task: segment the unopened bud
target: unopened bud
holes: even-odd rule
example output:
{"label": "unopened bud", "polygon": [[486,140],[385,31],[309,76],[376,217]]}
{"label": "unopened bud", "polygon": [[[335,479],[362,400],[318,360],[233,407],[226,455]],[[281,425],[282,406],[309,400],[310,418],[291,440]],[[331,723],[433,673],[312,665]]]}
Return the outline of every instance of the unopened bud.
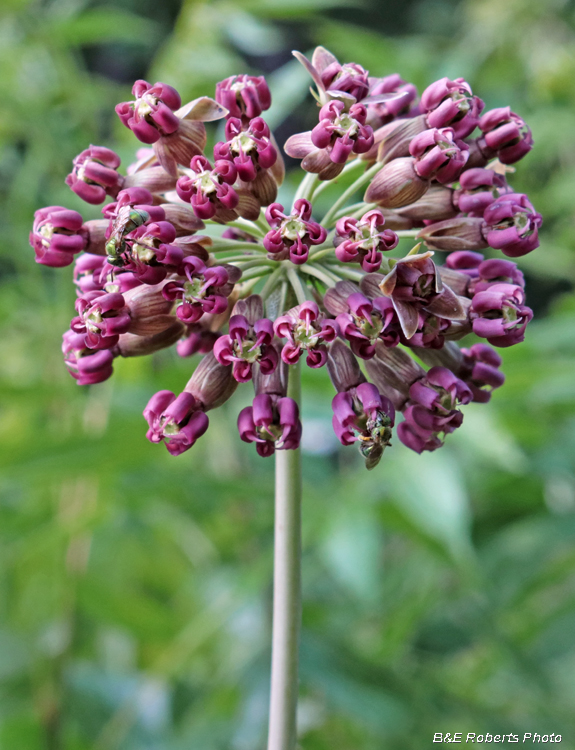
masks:
{"label": "unopened bud", "polygon": [[413,203],[421,198],[429,188],[430,183],[417,175],[414,168],[414,159],[409,156],[395,159],[384,166],[374,177],[365,194],[364,199],[365,203],[375,203],[385,208],[396,209]]}
{"label": "unopened bud", "polygon": [[[454,190],[440,185],[432,185],[422,197],[410,205],[404,206],[397,210],[397,214],[402,218],[415,222],[421,222],[425,220],[429,220],[435,222],[445,220],[456,216],[457,210],[453,204],[453,200]],[[386,221],[391,228],[395,228],[390,222],[386,214]]]}
{"label": "unopened bud", "polygon": [[418,234],[416,238],[424,241],[427,247],[436,250],[450,251],[469,250],[473,251],[488,247],[483,235],[484,222],[481,218],[473,217],[454,217],[454,218],[434,223],[424,227]]}
{"label": "unopened bud", "polygon": [[172,318],[172,324],[164,330],[151,335],[142,336],[131,333],[121,334],[119,340],[117,347],[119,354],[123,357],[145,356],[165,348],[172,346],[183,334],[185,327],[181,322]]}
{"label": "unopened bud", "polygon": [[409,396],[409,388],[415,382],[425,376],[425,370],[402,349],[395,348],[391,349],[386,347],[382,342],[376,342],[376,352],[374,358],[366,362],[366,368],[370,378],[382,393],[381,387],[389,386],[406,398]]}
{"label": "unopened bud", "polygon": [[327,367],[330,378],[335,388],[339,392],[344,392],[356,387],[362,383],[367,382],[362,372],[355,356],[351,351],[341,340],[336,339],[330,346],[328,354]]}
{"label": "unopened bud", "polygon": [[202,405],[204,411],[219,407],[229,399],[236,389],[237,382],[232,375],[232,365],[220,365],[211,351],[203,357],[184,390],[194,396]]}

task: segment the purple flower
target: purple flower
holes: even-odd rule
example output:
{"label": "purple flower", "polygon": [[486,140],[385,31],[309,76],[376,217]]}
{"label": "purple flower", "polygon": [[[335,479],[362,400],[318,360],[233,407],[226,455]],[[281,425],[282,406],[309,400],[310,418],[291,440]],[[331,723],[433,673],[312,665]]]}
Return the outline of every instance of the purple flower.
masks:
{"label": "purple flower", "polygon": [[381,296],[371,300],[358,291],[348,293],[350,286],[353,290],[353,285],[346,281],[340,282],[326,293],[324,303],[329,311],[337,315],[336,321],[342,337],[348,341],[354,354],[363,359],[369,359],[375,355],[375,343],[380,339],[387,347],[395,347],[400,341],[400,328],[398,318],[391,300]]}
{"label": "purple flower", "polygon": [[332,402],[333,416],[333,426],[336,436],[343,445],[350,445],[357,442],[360,452],[366,461],[366,468],[371,469],[377,465],[386,447],[390,445],[395,416],[395,410],[390,400],[380,394],[377,388],[371,383],[363,382],[356,387],[337,393]]}
{"label": "purple flower", "polygon": [[288,365],[294,364],[299,361],[303,351],[307,352],[306,361],[309,367],[316,368],[323,366],[327,359],[327,349],[325,344],[334,340],[340,334],[336,322],[321,314],[316,302],[308,301],[289,311],[276,319],[273,326],[275,335],[280,338],[287,338],[288,342],[282,347],[281,358]]}
{"label": "purple flower", "polygon": [[320,245],[326,239],[327,231],[318,223],[311,221],[312,207],[310,201],[303,199],[299,199],[295,201],[293,209],[290,215],[284,214],[284,207],[278,203],[272,203],[266,210],[266,218],[269,224],[273,229],[266,234],[262,241],[271,259],[282,260],[289,258],[295,265],[301,265],[307,261],[310,245]]}
{"label": "purple flower", "polygon": [[442,445],[441,434],[451,433],[462,424],[463,415],[456,407],[460,404],[467,404],[472,400],[473,394],[469,387],[451,371],[445,367],[435,366],[430,369],[424,377],[412,383],[409,389],[410,400],[404,410],[404,421],[398,427],[398,436],[406,446],[418,453],[434,450]]}
{"label": "purple flower", "polygon": [[73,255],[85,249],[88,239],[88,233],[83,227],[82,216],[77,212],[61,206],[51,206],[35,211],[33,229],[29,236],[29,241],[35,252],[37,263],[53,267],[62,267],[70,265],[74,259]]}
{"label": "purple flower", "polygon": [[390,95],[383,102],[376,101],[368,103],[368,121],[373,125],[384,125],[400,115],[406,113],[417,96],[417,89],[413,84],[405,82],[397,73],[382,78],[370,79],[370,98],[376,98],[382,95]]}
{"label": "purple flower", "polygon": [[233,376],[239,382],[246,382],[252,379],[252,369],[254,364],[258,362],[261,373],[265,375],[273,373],[277,367],[279,358],[276,350],[272,344],[273,336],[273,324],[271,320],[263,317],[263,304],[261,298],[255,294],[245,300],[240,300],[235,306],[229,322],[229,333],[220,337],[215,343],[213,352],[218,362],[222,365],[233,365]]}
{"label": "purple flower", "polygon": [[520,257],[539,247],[538,230],[542,223],[542,216],[537,213],[526,195],[522,194],[511,193],[502,196],[486,208],[484,215],[484,219],[486,226],[484,233],[490,247],[501,250],[507,257]]}
{"label": "purple flower", "polygon": [[[186,324],[197,323],[204,313],[216,315],[220,314],[227,310],[228,304],[227,298],[233,289],[234,283],[239,279],[241,272],[234,267],[214,266],[208,268],[202,260],[196,257],[191,256],[184,259],[178,273],[186,278],[176,281],[169,280],[163,288],[163,294],[166,300],[182,300],[182,304],[177,307],[176,316]],[[230,279],[230,273],[235,274]]]}
{"label": "purple flower", "polygon": [[286,450],[299,448],[302,430],[297,403],[293,399],[286,397],[279,397],[274,394],[262,393],[255,396],[252,406],[242,409],[238,417],[238,428],[242,441],[250,443],[255,442],[258,454],[263,457],[268,457],[274,454],[275,450]]}
{"label": "purple flower", "polygon": [[65,364],[69,372],[77,381],[79,385],[89,385],[102,382],[110,377],[113,373],[112,364],[116,353],[108,349],[93,350],[86,347],[84,335],[68,330],[63,335],[62,351],[64,355]]}
{"label": "purple flower", "polygon": [[78,295],[85,294],[89,292],[99,291],[103,289],[100,279],[100,274],[106,261],[106,257],[85,253],[76,258],[74,266],[74,274],[73,279],[76,286]]}
{"label": "purple flower", "polygon": [[152,86],[144,80],[137,80],[134,85],[132,91],[136,101],[119,103],[115,109],[120,119],[125,126],[132,130],[139,140],[147,144],[153,144],[163,136],[172,134],[178,130],[180,120],[174,112],[181,107],[181,99],[177,91],[172,87],[162,83],[157,83]]}
{"label": "purple flower", "polygon": [[191,159],[189,173],[179,178],[176,187],[178,196],[183,200],[191,203],[194,212],[199,219],[211,219],[216,215],[219,209],[234,209],[238,204],[239,198],[232,186],[237,176],[237,169],[232,161],[224,160],[217,160],[213,169],[207,158],[203,156],[196,156]]}
{"label": "purple flower", "polygon": [[164,390],[154,394],[144,410],[144,416],[149,426],[146,436],[152,443],[158,443],[164,440],[168,451],[173,455],[179,455],[191,448],[195,443],[207,430],[209,421],[200,404],[192,394],[185,391],[177,396],[171,391]]}
{"label": "purple flower", "polygon": [[78,316],[71,321],[71,328],[75,333],[83,335],[85,347],[92,349],[101,349],[110,348],[116,345],[119,339],[119,334],[127,332],[131,323],[130,313],[122,294],[94,291],[78,298],[75,304]]}
{"label": "purple flower", "polygon": [[122,187],[124,179],[117,171],[121,161],[119,156],[113,151],[107,148],[92,145],[87,149],[81,152],[73,161],[73,169],[66,179],[66,184],[80,197],[88,203],[96,205],[102,203],[107,196],[115,197]]}
{"label": "purple flower", "polygon": [[344,92],[349,94],[358,101],[362,99],[368,94],[369,88],[368,72],[361,65],[354,63],[349,63],[341,64],[335,60],[326,66],[321,73],[321,80],[326,91],[331,91],[334,95],[338,92]]}
{"label": "purple flower", "polygon": [[256,179],[259,169],[270,169],[276,162],[278,157],[277,152],[270,139],[270,129],[261,117],[256,117],[249,122],[248,126],[244,130],[241,119],[232,116],[226,123],[225,130],[226,141],[217,143],[214,149],[214,156],[216,160],[225,160],[233,163],[240,179],[246,182],[250,182]]}
{"label": "purple flower", "polygon": [[448,126],[453,128],[456,138],[466,138],[478,124],[480,114],[484,106],[482,100],[472,94],[471,87],[463,78],[452,80],[446,77],[433,83],[426,88],[422,95],[420,104],[421,110],[427,113],[427,123],[430,128],[443,128]]}
{"label": "purple flower", "polygon": [[525,328],[533,316],[532,310],[524,305],[525,297],[522,287],[517,285],[506,283],[497,283],[474,295],[471,306],[471,313],[473,332],[495,346],[508,347],[524,340]]}
{"label": "purple flower", "polygon": [[229,77],[216,84],[215,100],[228,110],[229,117],[240,118],[244,120],[250,120],[261,115],[262,111],[268,110],[271,105],[271,95],[266,81],[263,76],[253,76],[242,74]]}
{"label": "purple flower", "polygon": [[202,322],[187,325],[185,336],[178,341],[177,346],[177,352],[180,357],[188,357],[198,353],[205,354],[212,351],[215,342],[222,334],[218,332],[211,331],[202,324]]}
{"label": "purple flower", "polygon": [[468,146],[461,140],[455,140],[454,130],[449,127],[439,129],[435,128],[424,131],[412,138],[409,148],[410,153],[415,159],[414,168],[416,173],[423,179],[434,179],[442,183],[451,183],[458,178],[466,163],[469,155]]}
{"label": "purple flower", "polygon": [[372,127],[366,125],[367,109],[363,104],[352,104],[348,110],[343,102],[336,100],[332,100],[321,108],[319,115],[320,121],[311,132],[311,139],[314,146],[319,149],[327,149],[332,162],[339,164],[344,164],[352,152],[358,154],[364,153],[372,147],[374,140]]}
{"label": "purple flower", "polygon": [[133,272],[139,281],[146,284],[157,284],[165,279],[169,271],[174,271],[179,268],[184,258],[183,250],[178,245],[172,244],[176,238],[176,230],[170,222],[161,221],[142,225],[125,236],[124,248],[119,257],[124,268]]}
{"label": "purple flower", "polygon": [[388,229],[382,229],[385,222],[385,218],[380,210],[375,209],[366,213],[359,220],[351,217],[343,217],[336,222],[336,236],[333,242],[336,246],[335,255],[341,262],[360,262],[362,269],[369,273],[377,271],[381,265],[382,259],[381,253],[393,249],[397,244],[399,239],[396,233]]}
{"label": "purple flower", "polygon": [[492,391],[504,384],[505,376],[499,369],[502,363],[501,357],[495,350],[485,343],[476,343],[468,349],[461,349],[463,360],[461,377],[465,380],[473,395],[473,401],[482,403],[486,403],[490,400]]}
{"label": "purple flower", "polygon": [[479,120],[479,126],[484,134],[478,145],[488,159],[495,155],[504,164],[512,164],[518,161],[533,148],[533,140],[531,131],[522,118],[510,111],[510,107],[501,107],[486,112]]}
{"label": "purple flower", "polygon": [[481,262],[477,267],[477,276],[473,280],[469,288],[472,294],[484,291],[495,284],[506,283],[516,285],[524,289],[525,285],[524,275],[514,262],[502,259],[489,259]]}
{"label": "purple flower", "polygon": [[483,217],[485,209],[501,196],[511,192],[511,188],[507,184],[505,177],[490,169],[478,168],[464,170],[460,178],[461,189],[455,192],[454,201],[461,212],[473,217]]}
{"label": "purple flower", "polygon": [[479,276],[478,268],[485,258],[481,253],[461,250],[450,253],[445,260],[445,266],[450,269],[466,274],[472,279],[477,279]]}

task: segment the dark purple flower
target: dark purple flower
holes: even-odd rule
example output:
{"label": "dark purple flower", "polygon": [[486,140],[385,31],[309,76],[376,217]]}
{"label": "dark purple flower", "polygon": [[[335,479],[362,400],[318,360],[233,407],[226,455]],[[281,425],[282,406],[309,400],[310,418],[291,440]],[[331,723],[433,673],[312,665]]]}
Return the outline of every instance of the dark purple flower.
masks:
{"label": "dark purple flower", "polygon": [[68,330],[63,335],[62,350],[66,366],[71,375],[76,379],[79,385],[90,385],[105,381],[113,374],[112,364],[116,353],[108,349],[93,350],[86,347],[84,335]]}
{"label": "dark purple flower", "polygon": [[289,365],[294,364],[299,361],[303,351],[307,352],[306,361],[309,367],[316,368],[323,366],[327,359],[327,349],[325,344],[334,340],[339,335],[339,329],[334,320],[325,317],[320,312],[316,302],[308,301],[289,311],[276,319],[273,326],[275,335],[279,338],[287,338],[288,342],[283,347],[281,353],[282,360]]}
{"label": "dark purple flower", "polygon": [[239,118],[233,117],[226,122],[225,131],[226,142],[218,142],[214,148],[214,156],[216,160],[225,160],[231,162],[235,165],[239,178],[247,183],[256,179],[259,169],[270,169],[276,162],[278,157],[277,152],[270,139],[270,129],[261,117],[256,117],[249,122],[247,128],[243,128],[242,122]]}
{"label": "dark purple flower", "polygon": [[344,445],[358,443],[359,449],[366,462],[366,468],[371,469],[377,465],[386,447],[390,445],[395,416],[395,410],[390,400],[380,394],[377,388],[371,383],[363,382],[356,387],[337,393],[332,402],[334,431],[340,442]]}
{"label": "dark purple flower", "polygon": [[215,100],[228,110],[230,117],[240,118],[250,120],[260,115],[271,106],[271,94],[265,78],[261,76],[252,76],[244,74],[229,77],[216,84]]}
{"label": "dark purple flower", "polygon": [[76,258],[74,266],[74,274],[73,279],[76,286],[78,295],[81,295],[90,292],[103,290],[103,285],[101,282],[100,275],[106,260],[104,256],[101,256],[85,253]]}
{"label": "dark purple flower", "polygon": [[[168,281],[163,288],[163,295],[168,300],[182,300],[181,304],[177,307],[176,316],[186,324],[197,323],[204,313],[216,315],[223,313],[227,309],[228,303],[227,298],[231,292],[234,284],[239,278],[241,274],[238,269],[231,267],[217,266],[207,267],[203,261],[196,257],[191,256],[183,259],[178,273],[185,278],[180,281]],[[230,272],[237,272],[230,280]]]}
{"label": "dark purple flower", "polygon": [[263,457],[268,457],[274,454],[275,450],[286,450],[299,448],[302,430],[297,403],[293,399],[286,397],[279,397],[274,394],[262,393],[255,396],[252,407],[243,408],[238,417],[238,428],[242,441],[250,443],[255,442],[258,454]]}
{"label": "dark purple flower", "polygon": [[334,94],[338,92],[344,92],[349,94],[358,101],[362,99],[368,94],[369,88],[368,72],[361,65],[354,63],[349,63],[341,64],[335,60],[325,67],[321,73],[321,80],[326,91],[330,91]]}
{"label": "dark purple flower", "polygon": [[477,275],[473,280],[469,288],[472,295],[486,290],[495,284],[506,283],[516,285],[524,289],[525,285],[524,275],[514,262],[502,259],[489,259],[481,262],[477,267]]}
{"label": "dark purple flower", "polygon": [[406,113],[417,96],[417,89],[413,84],[405,82],[397,73],[382,78],[370,79],[370,88],[369,93],[370,97],[375,99],[381,95],[393,95],[380,102],[376,101],[368,103],[368,119],[371,124],[384,125],[400,115]]}
{"label": "dark purple flower", "polygon": [[482,403],[486,403],[490,400],[492,391],[504,384],[505,376],[499,369],[502,363],[501,357],[492,347],[484,343],[476,343],[468,349],[461,349],[463,360],[461,376],[466,382],[473,394],[473,401]]}
{"label": "dark purple flower", "polygon": [[485,258],[481,253],[461,250],[452,252],[446,257],[445,266],[448,268],[465,274],[472,279],[477,279],[479,276],[478,268]]}
{"label": "dark purple flower", "polygon": [[164,390],[154,394],[144,410],[144,416],[149,426],[146,436],[152,443],[158,443],[164,440],[168,451],[173,455],[179,455],[192,447],[195,443],[207,430],[209,421],[201,406],[193,395],[185,391],[177,396],[171,391]]}
{"label": "dark purple flower", "polygon": [[183,249],[177,245],[172,244],[176,238],[176,230],[170,222],[163,221],[140,225],[125,236],[122,251],[119,255],[123,268],[132,271],[141,282],[147,284],[157,284],[165,279],[170,270],[174,271],[179,268],[184,258]]}
{"label": "dark purple flower", "polygon": [[199,219],[212,219],[220,209],[234,209],[238,204],[239,198],[232,186],[237,176],[237,169],[232,161],[224,160],[217,160],[213,169],[207,158],[203,156],[194,156],[190,163],[190,170],[183,176],[179,178],[176,187],[178,196],[183,200],[191,203],[194,212]]}
{"label": "dark purple flower", "polygon": [[427,123],[430,128],[438,128],[451,127],[454,131],[456,138],[465,138],[472,132],[477,125],[484,106],[482,100],[472,94],[471,87],[463,78],[452,80],[446,77],[433,83],[425,89],[421,97],[420,107],[422,111],[427,113]]}
{"label": "dark purple flower", "polygon": [[77,299],[75,305],[78,315],[71,323],[71,330],[84,336],[84,345],[90,349],[101,349],[110,348],[116,345],[119,339],[119,334],[127,332],[131,322],[131,318],[129,309],[122,294],[96,291],[85,294]]}
{"label": "dark purple flower", "polygon": [[504,164],[512,164],[518,161],[533,148],[533,140],[530,128],[526,124],[521,117],[512,112],[509,107],[501,107],[486,112],[479,120],[479,127],[483,133],[483,137],[479,142],[479,146],[487,158],[497,155],[498,160]]}
{"label": "dark purple flower", "polygon": [[484,233],[490,247],[501,250],[507,257],[520,257],[539,247],[538,230],[542,223],[542,216],[537,213],[526,195],[522,194],[511,193],[502,196],[487,207],[484,213],[484,219],[486,226]]}
{"label": "dark purple flower", "polygon": [[336,246],[335,255],[341,262],[359,262],[364,270],[369,273],[378,270],[381,265],[382,259],[381,253],[393,249],[397,244],[399,239],[396,233],[388,229],[383,229],[385,222],[384,214],[379,210],[375,209],[366,213],[359,219],[348,217],[343,217],[336,222],[336,236],[333,242]]}
{"label": "dark purple flower", "polygon": [[122,187],[124,179],[117,171],[121,161],[119,156],[113,151],[107,148],[92,145],[87,149],[81,152],[73,161],[73,169],[66,179],[66,184],[80,197],[87,202],[94,205],[102,203],[107,196],[115,197]]}
{"label": "dark purple flower", "polygon": [[473,217],[483,217],[485,209],[501,196],[512,191],[507,184],[505,176],[490,169],[478,168],[466,169],[461,175],[460,180],[461,189],[455,192],[454,202],[461,212]]}
{"label": "dark purple flower", "polygon": [[467,145],[461,140],[456,141],[453,128],[447,127],[442,129],[435,128],[424,131],[414,137],[411,141],[409,148],[410,153],[415,159],[414,168],[416,173],[423,179],[433,179],[446,184],[453,182],[458,178],[467,161],[469,154]]}
{"label": "dark purple flower", "polygon": [[144,80],[137,80],[134,85],[132,91],[136,101],[119,103],[115,109],[120,119],[125,126],[132,130],[139,140],[147,144],[153,144],[163,136],[172,134],[178,130],[180,120],[174,112],[181,107],[181,100],[177,91],[172,87],[162,83],[157,83],[152,86]]}
{"label": "dark purple flower", "polygon": [[279,358],[276,350],[272,343],[274,333],[272,321],[263,317],[263,304],[261,298],[257,295],[251,295],[248,299],[237,302],[229,322],[229,333],[220,337],[214,344],[214,356],[221,365],[233,365],[233,376],[239,382],[246,382],[252,379],[252,369],[254,364],[258,363],[262,374],[267,375],[274,372],[278,364]]}
{"label": "dark purple flower", "polygon": [[517,285],[506,283],[497,283],[474,295],[471,306],[471,313],[473,332],[495,346],[508,347],[524,340],[525,328],[533,316],[532,310],[524,305],[525,297],[522,287]]}
{"label": "dark purple flower", "polygon": [[311,221],[312,207],[310,201],[303,199],[299,199],[295,201],[293,209],[290,215],[284,214],[284,207],[278,203],[272,203],[266,210],[266,218],[269,224],[273,229],[266,234],[263,240],[264,246],[272,259],[281,260],[289,258],[294,264],[301,265],[307,261],[310,245],[320,245],[326,239],[327,231],[318,223]]}
{"label": "dark purple flower", "polygon": [[348,111],[343,101],[333,100],[321,107],[319,115],[320,121],[311,132],[311,139],[314,146],[319,149],[328,149],[329,157],[333,163],[340,164],[345,163],[352,152],[358,154],[364,153],[372,147],[374,140],[372,127],[366,125],[367,109],[363,104],[352,104]]}
{"label": "dark purple flower", "polygon": [[85,249],[88,241],[88,233],[83,227],[82,216],[77,212],[61,206],[51,206],[35,211],[33,229],[29,236],[29,241],[35,252],[37,263],[53,267],[62,267],[70,265],[74,259],[74,254],[78,253]]}

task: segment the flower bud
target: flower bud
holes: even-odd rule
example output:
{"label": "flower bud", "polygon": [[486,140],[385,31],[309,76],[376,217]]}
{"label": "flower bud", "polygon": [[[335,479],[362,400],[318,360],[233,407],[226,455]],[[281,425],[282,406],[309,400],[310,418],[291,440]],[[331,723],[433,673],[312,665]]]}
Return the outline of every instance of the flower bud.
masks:
{"label": "flower bud", "polygon": [[429,187],[429,181],[420,178],[414,168],[414,160],[411,156],[404,158],[397,158],[385,165],[374,177],[366,191],[364,198],[365,203],[375,203],[385,208],[396,209],[413,203],[423,196]]}
{"label": "flower bud", "polygon": [[414,222],[421,222],[425,221],[436,222],[452,218],[457,214],[457,210],[453,204],[454,191],[451,189],[442,185],[432,185],[423,196],[413,203],[402,207],[396,210],[400,217],[408,219]]}
{"label": "flower bud", "polygon": [[191,393],[198,401],[205,411],[217,408],[227,401],[235,391],[237,387],[237,382],[233,376],[231,366],[223,365],[218,362],[212,351],[203,357],[186,386],[185,391]]}
{"label": "flower bud", "polygon": [[486,247],[487,243],[483,235],[484,222],[481,218],[457,216],[453,218],[430,224],[419,231],[417,239],[423,240],[426,246],[434,250],[452,251],[465,250],[479,250]]}
{"label": "flower bud", "polygon": [[117,346],[117,350],[122,357],[126,357],[145,356],[169,347],[178,341],[185,329],[184,325],[179,321],[172,318],[169,326],[163,330],[153,334],[147,335],[137,335],[129,332],[121,334]]}
{"label": "flower bud", "polygon": [[426,119],[423,115],[410,118],[395,120],[374,131],[374,146],[362,156],[363,159],[371,161],[376,159],[381,162],[387,163],[397,158],[409,156],[409,147],[413,138],[427,129]]}

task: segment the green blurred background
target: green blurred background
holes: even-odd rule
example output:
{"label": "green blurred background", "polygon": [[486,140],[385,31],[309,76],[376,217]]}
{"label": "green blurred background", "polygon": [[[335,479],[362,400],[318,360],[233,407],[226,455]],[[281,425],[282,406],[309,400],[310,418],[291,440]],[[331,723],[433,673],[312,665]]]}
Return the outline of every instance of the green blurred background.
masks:
{"label": "green blurred background", "polygon": [[[36,207],[63,203],[95,218],[99,210],[82,204],[63,183],[73,157],[90,143],[114,146],[128,164],[136,144],[112,112],[137,77],[167,81],[188,98],[213,91],[215,82],[236,72],[268,73],[274,100],[268,119],[281,141],[315,117],[306,76],[289,54],[323,43],[342,59],[358,61],[377,76],[397,72],[421,88],[440,76],[465,76],[490,108],[509,104],[532,125],[536,146],[511,179],[518,191],[527,191],[545,220],[540,250],[521,260],[537,319],[529,326],[525,344],[503,352],[507,383],[486,406],[466,406],[464,425],[439,452],[418,457],[395,442],[376,471],[366,474],[354,449],[338,451],[329,426],[331,391],[324,372],[307,372],[305,383],[304,601],[301,664],[300,742],[302,750],[418,750],[431,747],[434,732],[562,733],[562,747],[575,749],[575,304],[572,292],[575,275],[575,7],[565,0],[388,0],[241,0],[49,1],[3,0],[0,11],[0,157],[1,233],[0,308],[0,749],[10,750],[263,750],[269,676],[273,519],[273,462],[260,459],[236,436],[235,415],[251,396],[247,387],[211,418],[211,429],[194,450],[178,459],[146,441],[141,411],[149,396],[160,387],[180,391],[194,364],[169,352],[142,360],[118,361],[113,380],[91,388],[78,388],[66,372],[58,351],[73,311],[71,271],[36,266],[26,238]],[[295,168],[283,193],[288,196],[301,172]]]}

